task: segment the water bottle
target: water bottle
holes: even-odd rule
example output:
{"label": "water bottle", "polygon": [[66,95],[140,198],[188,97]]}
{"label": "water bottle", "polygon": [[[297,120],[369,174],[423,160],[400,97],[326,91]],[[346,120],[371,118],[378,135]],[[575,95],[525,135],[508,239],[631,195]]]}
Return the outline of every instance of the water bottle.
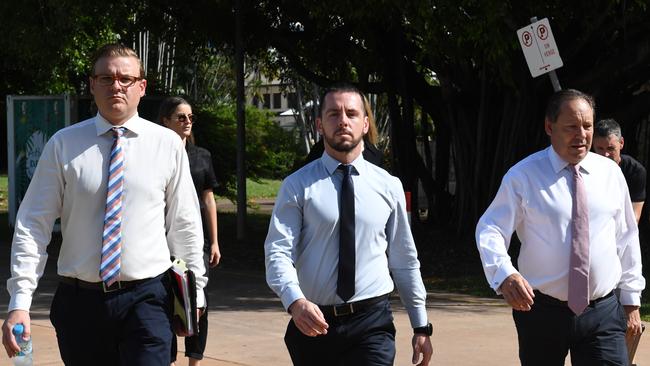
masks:
{"label": "water bottle", "polygon": [[12,358],[14,366],[33,366],[32,349],[32,342],[31,337],[25,341],[23,338],[24,328],[24,324],[16,324],[12,331],[18,344],[20,348],[20,352]]}

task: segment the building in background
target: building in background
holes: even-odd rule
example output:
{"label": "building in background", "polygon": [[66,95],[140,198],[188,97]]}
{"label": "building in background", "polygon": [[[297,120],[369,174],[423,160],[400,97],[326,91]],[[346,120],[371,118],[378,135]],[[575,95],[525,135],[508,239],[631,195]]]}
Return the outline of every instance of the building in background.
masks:
{"label": "building in background", "polygon": [[297,94],[291,84],[287,84],[277,79],[270,79],[258,72],[254,72],[246,80],[246,103],[261,109],[265,109],[271,111],[274,115],[273,119],[282,127],[288,130],[293,129],[297,127],[296,117],[298,104]]}

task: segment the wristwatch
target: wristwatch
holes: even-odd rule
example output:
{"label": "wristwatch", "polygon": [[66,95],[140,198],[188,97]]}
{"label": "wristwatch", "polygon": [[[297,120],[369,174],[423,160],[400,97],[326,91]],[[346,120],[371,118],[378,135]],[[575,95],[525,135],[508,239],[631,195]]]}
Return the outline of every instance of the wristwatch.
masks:
{"label": "wristwatch", "polygon": [[415,334],[422,334],[427,336],[431,336],[433,332],[433,327],[431,323],[429,322],[426,326],[413,328],[414,335]]}

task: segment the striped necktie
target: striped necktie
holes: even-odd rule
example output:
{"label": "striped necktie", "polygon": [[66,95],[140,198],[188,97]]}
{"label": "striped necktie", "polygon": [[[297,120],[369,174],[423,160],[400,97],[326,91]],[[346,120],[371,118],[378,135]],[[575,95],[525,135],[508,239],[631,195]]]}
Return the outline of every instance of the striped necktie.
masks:
{"label": "striped necktie", "polygon": [[106,204],[102,239],[103,240],[100,269],[100,276],[107,288],[119,280],[121,261],[120,261],[122,237],[121,231],[122,215],[122,202],[124,162],[124,154],[122,148],[122,139],[125,129],[122,127],[113,127],[113,132],[114,140],[111,151],[108,175]]}

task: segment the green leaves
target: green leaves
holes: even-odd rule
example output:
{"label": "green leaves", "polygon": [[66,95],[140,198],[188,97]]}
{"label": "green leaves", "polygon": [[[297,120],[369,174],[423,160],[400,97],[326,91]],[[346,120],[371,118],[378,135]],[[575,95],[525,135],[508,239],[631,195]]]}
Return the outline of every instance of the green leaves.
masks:
{"label": "green leaves", "polygon": [[[246,109],[246,171],[247,177],[252,179],[265,178],[281,179],[288,175],[297,157],[300,153],[296,137],[292,131],[287,131],[278,126],[271,118],[271,113],[249,106]],[[215,170],[220,186],[219,194],[224,196],[235,197],[236,187],[236,134],[237,126],[236,122],[235,105],[231,104],[218,104],[195,107],[200,122],[196,124],[194,128],[197,145],[204,147],[211,151]]]}

